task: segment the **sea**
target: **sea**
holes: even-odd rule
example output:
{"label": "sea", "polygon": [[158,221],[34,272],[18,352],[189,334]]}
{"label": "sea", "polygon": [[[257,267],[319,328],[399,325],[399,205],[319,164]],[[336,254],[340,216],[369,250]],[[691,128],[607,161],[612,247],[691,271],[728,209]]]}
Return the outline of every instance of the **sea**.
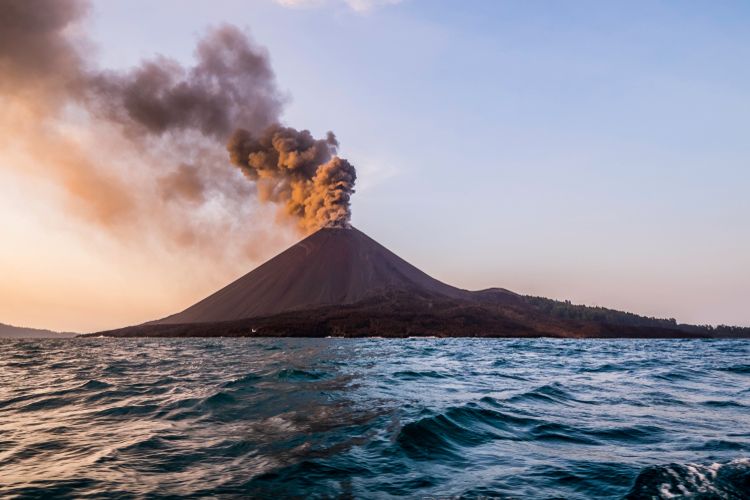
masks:
{"label": "sea", "polygon": [[0,340],[0,498],[208,498],[625,499],[750,499],[750,340],[570,340],[548,339],[369,339],[217,338],[157,339],[79,338],[59,340]]}

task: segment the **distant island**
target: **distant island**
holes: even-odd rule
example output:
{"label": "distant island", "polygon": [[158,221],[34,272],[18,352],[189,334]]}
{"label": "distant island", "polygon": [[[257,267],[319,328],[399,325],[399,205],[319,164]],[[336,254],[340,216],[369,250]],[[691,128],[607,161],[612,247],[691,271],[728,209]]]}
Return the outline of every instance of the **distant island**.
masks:
{"label": "distant island", "polygon": [[68,338],[75,337],[76,333],[66,332],[56,332],[51,330],[30,328],[14,326],[0,323],[0,338]]}
{"label": "distant island", "polygon": [[405,261],[355,228],[323,228],[217,292],[179,313],[145,324],[91,334],[90,336],[139,337],[266,336],[291,337],[399,337],[422,336],[451,337],[547,337],[570,338],[750,338],[750,328],[726,326],[713,327],[679,324],[673,319],[659,319],[598,307],[591,307],[543,298],[520,295],[501,288],[472,291],[460,289],[438,281]]}

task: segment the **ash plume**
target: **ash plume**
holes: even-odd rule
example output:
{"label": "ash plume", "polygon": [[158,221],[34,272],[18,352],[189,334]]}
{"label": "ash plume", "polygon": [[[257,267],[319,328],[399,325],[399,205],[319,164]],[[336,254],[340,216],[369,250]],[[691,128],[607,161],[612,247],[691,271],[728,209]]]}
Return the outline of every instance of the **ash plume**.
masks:
{"label": "ash plume", "polygon": [[304,231],[311,231],[323,227],[350,227],[350,199],[356,179],[356,171],[349,162],[336,156],[338,142],[332,132],[328,132],[326,139],[314,139],[309,131],[274,125],[265,130],[257,138],[245,129],[237,129],[230,139],[227,146],[232,163],[239,167],[248,178],[257,183],[261,199],[282,204],[285,214],[297,219],[300,228]]}
{"label": "ash plume", "polygon": [[[129,241],[148,232],[156,240],[217,252],[215,241],[225,241],[237,248],[246,248],[260,226],[268,227],[268,218],[259,203],[272,202],[305,233],[327,225],[347,226],[350,216],[349,202],[356,176],[353,165],[336,156],[338,144],[331,132],[325,140],[315,140],[310,133],[282,126],[280,118],[285,99],[277,86],[268,53],[235,27],[227,24],[208,30],[195,47],[195,64],[188,67],[160,54],[127,71],[100,69],[88,56],[92,49],[81,28],[90,7],[88,0],[2,0],[0,4],[0,103],[9,112],[0,113],[0,124],[9,132],[0,141],[25,150],[35,173],[55,182],[67,192],[77,210],[89,220],[127,236]],[[67,118],[71,112],[85,115],[84,126]],[[240,167],[244,177],[230,163]]]}
{"label": "ash plume", "polygon": [[74,26],[88,11],[88,3],[81,0],[61,0],[45,1],[3,0],[0,5],[0,95],[23,97],[43,98],[43,106],[50,106],[65,98],[82,74],[84,62],[76,42],[80,43],[72,34]]}
{"label": "ash plume", "polygon": [[139,67],[124,73],[106,71],[88,75],[83,81],[86,87],[84,93],[90,107],[102,116],[126,126],[132,133],[148,135],[178,134],[187,130],[195,130],[204,136],[224,142],[232,130],[239,125],[259,130],[277,121],[281,110],[281,102],[267,53],[262,49],[253,45],[239,29],[228,24],[210,31],[197,45],[195,52],[197,63],[193,68],[185,68],[175,61],[163,56],[142,63]]}

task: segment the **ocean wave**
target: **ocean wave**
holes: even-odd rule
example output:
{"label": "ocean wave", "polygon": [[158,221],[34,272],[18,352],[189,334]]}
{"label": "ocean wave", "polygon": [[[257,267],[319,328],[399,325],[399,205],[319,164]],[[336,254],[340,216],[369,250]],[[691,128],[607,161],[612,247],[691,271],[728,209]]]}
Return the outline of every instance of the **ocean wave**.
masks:
{"label": "ocean wave", "polygon": [[701,445],[698,449],[709,451],[750,451],[750,442],[744,442],[732,441],[725,439],[719,439],[715,440],[710,440]]}
{"label": "ocean wave", "polygon": [[731,373],[746,375],[750,375],[750,364],[738,364],[732,366],[721,368],[719,370]]}
{"label": "ocean wave", "polygon": [[747,414],[750,392],[744,381],[750,343],[735,341],[678,342],[668,341],[587,342],[541,339],[358,340],[314,339],[188,339],[128,340],[73,339],[68,341],[0,342],[0,498],[264,498],[411,498],[432,497],[471,498],[482,495],[495,498],[653,498],[738,499],[747,489],[747,460],[750,444]]}
{"label": "ocean wave", "polygon": [[112,406],[95,412],[96,417],[106,417],[110,418],[114,417],[121,418],[137,418],[156,413],[161,407],[156,404],[150,404],[142,403],[140,404],[128,404],[116,406]]}
{"label": "ocean wave", "polygon": [[[575,433],[558,424],[549,424],[532,417],[504,412],[473,403],[462,406],[449,408],[440,414],[422,418],[404,425],[397,437],[400,447],[413,457],[428,459],[438,454],[456,458],[458,449],[462,447],[475,447],[496,440],[514,440],[512,441],[555,439],[588,441],[584,438],[574,438]],[[486,404],[493,400],[496,406],[501,405],[487,396],[481,400]]]}
{"label": "ocean wave", "polygon": [[79,389],[87,391],[95,390],[99,390],[106,389],[112,387],[112,384],[103,381],[93,380],[89,380],[80,386]]}
{"label": "ocean wave", "polygon": [[239,388],[251,386],[255,386],[256,382],[262,379],[262,376],[256,373],[248,373],[237,378],[231,380],[222,384],[222,387],[229,388]]}
{"label": "ocean wave", "polygon": [[650,425],[634,425],[632,426],[621,426],[597,429],[587,431],[588,435],[600,441],[625,443],[630,442],[641,444],[655,443],[663,440],[665,431],[664,429],[658,426]]}
{"label": "ocean wave", "polygon": [[681,366],[662,371],[653,375],[653,378],[663,380],[670,382],[681,381],[697,381],[707,376],[708,373],[705,370],[703,371],[692,370],[684,366]]}
{"label": "ocean wave", "polygon": [[216,408],[236,403],[237,399],[231,394],[227,392],[220,391],[211,395],[203,400],[202,404],[210,408]]}
{"label": "ocean wave", "polygon": [[737,408],[745,408],[745,405],[736,401],[730,400],[725,400],[721,401],[717,400],[708,400],[701,402],[701,404],[709,407],[724,408],[730,407]]}
{"label": "ocean wave", "polygon": [[405,425],[401,428],[396,440],[399,445],[406,453],[415,458],[432,459],[436,456],[448,457],[454,459],[460,459],[461,455],[458,450],[461,447],[471,447],[504,437],[513,438],[512,434],[507,432],[511,423],[526,424],[529,420],[522,418],[508,416],[494,410],[472,406],[453,407],[437,415],[423,418]]}
{"label": "ocean wave", "polygon": [[19,407],[16,411],[23,412],[47,411],[60,408],[72,404],[76,401],[75,398],[69,397],[43,397],[43,398]]}
{"label": "ocean wave", "polygon": [[310,381],[319,380],[326,377],[326,373],[319,371],[315,371],[289,368],[291,369],[281,369],[276,375],[277,378],[282,380],[297,381]]}
{"label": "ocean wave", "polygon": [[560,384],[556,383],[551,383],[536,388],[518,395],[511,397],[508,401],[512,403],[517,403],[527,401],[536,403],[540,402],[554,404],[570,405],[576,403],[591,403],[588,401],[581,400],[576,398]]}
{"label": "ocean wave", "polygon": [[638,359],[634,360],[630,359],[628,360],[613,362],[609,361],[598,365],[593,365],[585,366],[580,369],[581,372],[602,373],[631,372],[659,366],[658,361],[651,359]]}
{"label": "ocean wave", "polygon": [[526,435],[526,440],[546,442],[552,441],[584,445],[598,445],[602,443],[588,436],[586,432],[576,427],[565,424],[553,422],[545,422],[533,427]]}
{"label": "ocean wave", "polygon": [[422,371],[418,371],[408,370],[406,371],[399,371],[394,373],[393,376],[404,380],[416,380],[425,378],[429,379],[446,378],[450,376],[448,374],[442,373],[432,370]]}

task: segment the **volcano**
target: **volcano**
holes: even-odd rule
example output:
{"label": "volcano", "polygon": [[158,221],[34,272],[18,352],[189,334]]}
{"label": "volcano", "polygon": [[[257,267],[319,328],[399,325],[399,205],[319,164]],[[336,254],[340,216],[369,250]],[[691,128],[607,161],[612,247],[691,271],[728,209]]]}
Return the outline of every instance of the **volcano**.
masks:
{"label": "volcano", "polygon": [[90,335],[179,337],[192,336],[407,337],[412,336],[468,337],[611,337],[665,338],[684,337],[750,337],[750,328],[708,327],[678,324],[673,320],[643,317],[630,313],[517,294],[501,288],[473,291],[456,288],[431,277],[356,229],[350,227],[321,229],[225,287],[181,312],[149,323]]}
{"label": "volcano", "polygon": [[324,306],[353,304],[370,298],[399,292],[424,299],[435,298],[469,298],[470,292],[447,285],[427,275],[355,228],[323,228],[288,249],[222,289],[183,311],[153,323],[169,324],[225,321],[272,315],[290,311],[318,308]]}

